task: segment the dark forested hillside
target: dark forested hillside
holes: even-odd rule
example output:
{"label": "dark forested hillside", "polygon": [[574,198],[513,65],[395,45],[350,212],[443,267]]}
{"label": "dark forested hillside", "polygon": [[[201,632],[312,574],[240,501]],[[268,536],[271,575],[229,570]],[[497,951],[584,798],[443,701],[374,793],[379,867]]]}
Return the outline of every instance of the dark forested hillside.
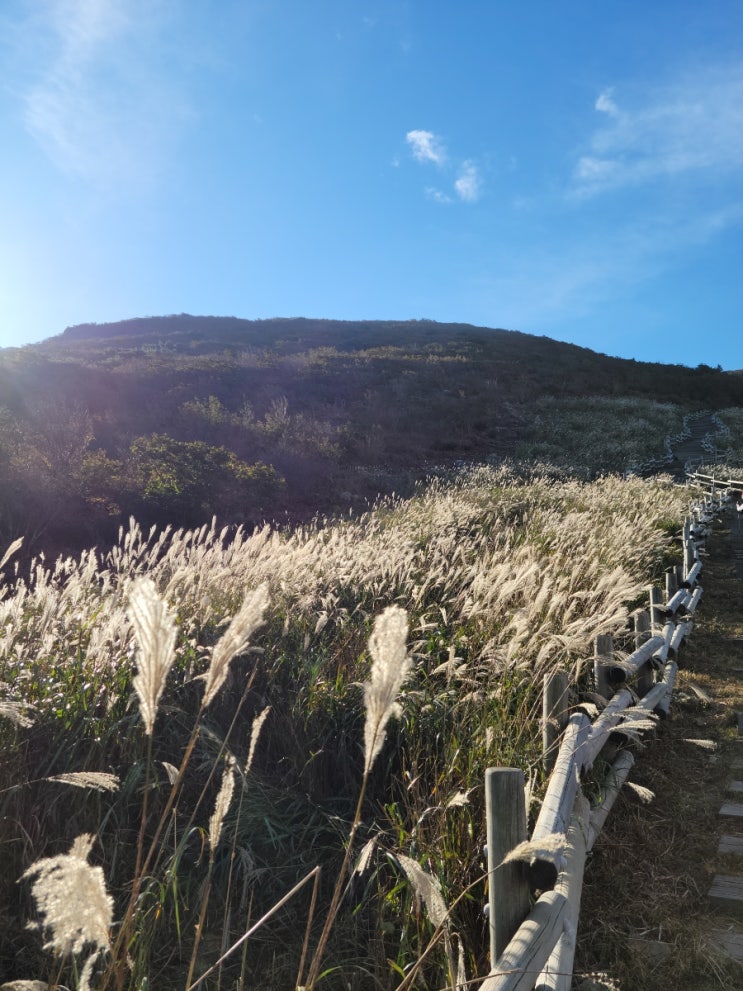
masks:
{"label": "dark forested hillside", "polygon": [[76,326],[38,345],[0,351],[0,544],[24,534],[28,548],[53,552],[109,541],[129,514],[146,524],[198,525],[216,515],[225,522],[251,525],[265,518],[281,521],[361,507],[379,493],[404,490],[434,466],[461,460],[511,456],[534,422],[538,400],[548,396],[573,400],[592,396],[648,399],[689,409],[743,405],[743,378],[704,366],[693,369],[610,358],[582,348],[516,332],[430,322],[351,322],[299,319],[249,320],[181,315]]}

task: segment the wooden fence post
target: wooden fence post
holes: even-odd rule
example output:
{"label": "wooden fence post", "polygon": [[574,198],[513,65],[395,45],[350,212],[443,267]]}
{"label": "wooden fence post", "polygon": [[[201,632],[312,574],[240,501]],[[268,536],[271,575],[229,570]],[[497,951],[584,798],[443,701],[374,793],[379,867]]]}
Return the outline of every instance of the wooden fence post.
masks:
{"label": "wooden fence post", "polygon": [[666,570],[665,575],[666,601],[669,601],[678,589],[678,579],[675,568],[670,568]]}
{"label": "wooden fence post", "polygon": [[665,604],[663,592],[659,587],[651,586],[649,589],[650,611],[650,627],[652,633],[661,633],[663,629],[665,618],[663,607]]}
{"label": "wooden fence post", "polygon": [[543,764],[545,772],[549,774],[555,763],[558,747],[558,739],[567,724],[568,716],[568,673],[563,671],[555,671],[544,676],[543,689]]}
{"label": "wooden fence post", "polygon": [[685,545],[684,577],[685,580],[694,565],[696,558],[696,549],[694,540],[690,538]]}
{"label": "wooden fence post", "polygon": [[600,634],[595,638],[594,659],[594,679],[596,692],[604,698],[609,699],[613,693],[607,667],[613,659],[613,638],[611,634]]}
{"label": "wooden fence post", "polygon": [[489,883],[489,920],[491,969],[529,913],[530,895],[525,863],[516,861],[503,865],[502,861],[516,846],[527,839],[527,826],[525,805],[524,776],[521,770],[509,768],[488,768],[485,775],[488,873]]}
{"label": "wooden fence post", "polygon": [[[644,610],[634,614],[635,650],[639,648],[651,638],[651,623],[649,613]],[[639,669],[637,683],[637,692],[640,697],[645,696],[654,683],[653,666],[649,660]]]}

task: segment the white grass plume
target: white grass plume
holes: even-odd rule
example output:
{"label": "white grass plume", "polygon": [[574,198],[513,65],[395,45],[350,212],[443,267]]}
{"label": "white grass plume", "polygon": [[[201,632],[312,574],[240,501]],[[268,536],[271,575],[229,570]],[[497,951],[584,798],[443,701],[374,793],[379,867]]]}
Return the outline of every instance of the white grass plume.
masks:
{"label": "white grass plume", "polygon": [[224,772],[220,789],[216,799],[214,811],[210,819],[208,835],[212,857],[220,839],[224,818],[228,811],[233,797],[235,781],[235,757],[229,756],[227,760],[227,765]]}
{"label": "white grass plume", "polygon": [[630,709],[625,711],[621,720],[615,726],[612,731],[623,735],[633,742],[642,745],[642,735],[657,728],[658,718],[654,713],[643,710],[636,710]]}
{"label": "white grass plume", "polygon": [[430,921],[437,928],[443,925],[447,920],[448,912],[438,880],[427,872],[413,859],[401,854],[395,854],[395,858],[399,863],[409,882],[416,898],[424,903]]}
{"label": "white grass plume", "polygon": [[22,545],[24,538],[20,537],[10,544],[6,551],[0,560],[0,567],[1,569]]}
{"label": "white grass plume", "polygon": [[469,796],[471,789],[466,792],[459,790],[447,800],[445,807],[446,809],[463,806],[469,804]]}
{"label": "white grass plume", "polygon": [[352,876],[359,876],[363,875],[370,865],[374,851],[378,843],[378,836],[373,836],[364,846],[360,852],[353,870]]}
{"label": "white grass plume", "polygon": [[503,860],[502,864],[518,861],[534,864],[538,860],[547,860],[551,862],[556,862],[563,856],[567,841],[564,833],[552,833],[534,841],[525,841],[519,844],[510,851]]}
{"label": "white grass plume", "polygon": [[160,761],[166,773],[169,782],[172,786],[177,781],[178,775],[178,768],[166,761]]}
{"label": "white grass plume", "polygon": [[119,784],[119,779],[117,775],[106,772],[96,772],[85,771],[81,772],[69,772],[47,777],[43,780],[62,783],[83,788],[91,788],[100,792],[108,791],[112,792],[118,790]]}
{"label": "white grass plume", "polygon": [[3,983],[0,987],[0,991],[48,991],[50,984],[46,981],[43,982],[34,980],[17,980]]}
{"label": "white grass plume", "polygon": [[655,794],[652,790],[633,782],[626,782],[627,788],[635,794],[644,804],[648,804],[654,800]]}
{"label": "white grass plume", "polygon": [[698,747],[701,749],[709,751],[715,751],[717,748],[717,744],[715,741],[706,739],[686,738],[681,741]]}
{"label": "white grass plume", "polygon": [[81,953],[86,947],[92,947],[95,957],[109,948],[109,930],[112,923],[113,899],[107,894],[103,870],[88,863],[87,858],[94,841],[93,835],[83,834],[75,840],[69,853],[37,860],[21,877],[32,880],[32,891],[41,919],[38,926],[49,931],[49,938],[43,947],[62,956]]}
{"label": "white grass plume", "polygon": [[138,646],[137,661],[137,673],[134,677],[133,684],[139,699],[140,709],[147,736],[152,734],[159,701],[164,688],[166,679],[175,659],[176,628],[173,613],[157,591],[154,582],[147,577],[135,580],[130,593],[128,614],[134,628]]}
{"label": "white grass plume", "polygon": [[4,718],[23,728],[27,728],[33,725],[33,720],[24,714],[23,710],[20,704],[16,702],[5,700],[0,700],[0,717]]}
{"label": "white grass plume", "polygon": [[387,608],[377,617],[369,642],[369,648],[372,658],[372,666],[370,680],[364,684],[366,716],[365,729],[365,774],[369,771],[384,742],[386,726],[391,717],[398,714],[400,709],[397,699],[400,689],[410,670],[412,663],[406,649],[408,626],[407,614],[402,608],[393,605]]}
{"label": "white grass plume", "polygon": [[246,776],[252,765],[261,731],[266,720],[271,710],[271,706],[266,706],[254,719],[251,728],[251,735],[248,755],[243,772]]}
{"label": "white grass plume", "polygon": [[263,615],[269,603],[268,584],[264,583],[246,596],[240,609],[234,616],[225,632],[213,648],[209,669],[203,677],[206,684],[203,702],[203,707],[207,707],[214,698],[226,679],[229,665],[234,657],[245,650],[253,633],[263,621]]}

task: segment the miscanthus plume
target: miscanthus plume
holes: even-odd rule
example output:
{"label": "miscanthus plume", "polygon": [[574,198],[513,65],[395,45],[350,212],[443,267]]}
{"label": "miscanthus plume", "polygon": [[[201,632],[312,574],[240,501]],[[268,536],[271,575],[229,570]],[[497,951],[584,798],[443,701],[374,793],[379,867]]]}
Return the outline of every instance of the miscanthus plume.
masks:
{"label": "miscanthus plume", "polygon": [[209,669],[203,677],[206,683],[203,704],[204,708],[209,705],[226,679],[230,662],[238,654],[245,650],[254,631],[263,621],[263,614],[269,603],[268,587],[266,582],[246,596],[240,610],[235,614],[228,627],[213,649]]}
{"label": "miscanthus plume", "polygon": [[48,931],[49,938],[43,947],[60,955],[79,954],[86,948],[92,951],[83,969],[79,988],[87,987],[92,967],[98,956],[109,948],[109,930],[112,922],[113,900],[107,892],[102,868],[88,864],[87,858],[94,840],[93,835],[83,834],[75,840],[69,853],[36,861],[21,877],[32,881],[32,891],[40,917],[39,927]]}
{"label": "miscanthus plume", "polygon": [[154,582],[148,578],[140,578],[134,584],[130,593],[128,614],[134,628],[138,648],[137,657],[137,673],[133,679],[133,685],[138,696],[146,734],[152,735],[158,704],[164,688],[166,679],[175,658],[176,627],[173,613],[157,591]]}
{"label": "miscanthus plume", "polygon": [[369,649],[373,662],[369,681],[364,686],[366,716],[365,731],[365,774],[369,771],[384,742],[387,723],[392,716],[399,714],[400,708],[397,698],[401,687],[409,672],[412,664],[406,648],[408,624],[406,611],[397,606],[390,606],[377,617],[369,642]]}
{"label": "miscanthus plume", "polygon": [[230,807],[234,791],[235,769],[235,757],[229,757],[223,776],[221,786],[215,804],[214,812],[210,818],[208,836],[212,858],[220,839],[224,818]]}

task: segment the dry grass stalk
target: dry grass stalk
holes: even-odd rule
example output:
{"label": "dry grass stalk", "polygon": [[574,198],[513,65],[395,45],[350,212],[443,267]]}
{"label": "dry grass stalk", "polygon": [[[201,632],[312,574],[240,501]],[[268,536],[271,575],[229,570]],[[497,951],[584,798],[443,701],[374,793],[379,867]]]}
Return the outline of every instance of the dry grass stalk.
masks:
{"label": "dry grass stalk", "polygon": [[106,791],[115,792],[119,787],[119,779],[117,775],[106,772],[85,772],[70,772],[48,777],[43,780],[63,783],[78,787],[91,789],[102,792]]}
{"label": "dry grass stalk", "polygon": [[134,627],[139,650],[137,656],[138,670],[133,679],[133,686],[139,699],[141,713],[147,736],[152,734],[159,701],[164,689],[166,679],[175,659],[176,628],[173,613],[158,593],[153,581],[148,578],[141,578],[134,583],[129,598],[129,617]]}
{"label": "dry grass stalk", "polygon": [[50,983],[33,980],[18,980],[3,983],[0,987],[0,991],[48,991]]}
{"label": "dry grass stalk", "polygon": [[248,754],[243,772],[244,776],[248,774],[252,766],[259,738],[264,724],[270,712],[271,707],[267,705],[254,719],[251,728],[251,735]]}
{"label": "dry grass stalk", "polygon": [[648,804],[654,800],[655,794],[652,790],[636,783],[627,781],[625,786],[638,797],[643,803]]}
{"label": "dry grass stalk", "polygon": [[269,603],[268,587],[265,583],[246,596],[242,606],[230,623],[227,629],[213,649],[209,669],[204,676],[205,684],[205,691],[202,704],[205,709],[211,702],[226,679],[229,665],[234,657],[245,650],[253,633],[263,621],[263,615]]}
{"label": "dry grass stalk", "polygon": [[216,799],[214,811],[210,819],[208,835],[212,859],[220,838],[224,818],[229,809],[233,797],[235,781],[235,759],[230,755],[227,760],[227,764],[222,779],[220,790]]}
{"label": "dry grass stalk", "polygon": [[109,930],[112,924],[113,900],[107,892],[102,868],[89,865],[87,859],[95,838],[85,833],[75,840],[69,853],[36,861],[21,877],[32,881],[32,891],[41,919],[39,927],[48,930],[50,935],[43,947],[61,956],[76,955],[91,947],[93,952],[86,961],[80,985],[80,989],[87,988],[94,961],[109,949]]}
{"label": "dry grass stalk", "polygon": [[368,868],[371,862],[373,853],[378,843],[378,837],[375,836],[368,840],[361,850],[356,863],[352,872],[354,876],[362,876]]}
{"label": "dry grass stalk", "polygon": [[160,762],[166,773],[170,785],[172,786],[176,783],[178,776],[178,768],[166,761],[162,761]]}
{"label": "dry grass stalk", "polygon": [[4,567],[4,566],[22,545],[25,538],[21,537],[12,542],[0,560],[0,568]]}
{"label": "dry grass stalk", "polygon": [[565,850],[567,841],[564,833],[554,833],[545,836],[536,841],[524,841],[512,849],[503,860],[502,864],[518,861],[534,864],[538,860],[548,860],[554,862],[561,858]]}
{"label": "dry grass stalk", "polygon": [[365,730],[365,760],[364,773],[368,774],[384,742],[386,726],[390,718],[399,713],[398,693],[412,666],[406,647],[408,624],[406,611],[397,606],[390,606],[376,619],[369,643],[369,649],[373,661],[370,679],[364,686],[366,715]]}
{"label": "dry grass stalk", "polygon": [[19,703],[6,700],[0,700],[0,717],[7,719],[16,725],[23,728],[27,728],[33,725],[33,720],[24,713],[23,708]]}
{"label": "dry grass stalk", "polygon": [[438,928],[447,922],[448,912],[439,881],[433,876],[427,873],[414,859],[398,853],[395,858],[403,870],[410,884],[416,898],[424,903],[429,918],[434,927]]}

